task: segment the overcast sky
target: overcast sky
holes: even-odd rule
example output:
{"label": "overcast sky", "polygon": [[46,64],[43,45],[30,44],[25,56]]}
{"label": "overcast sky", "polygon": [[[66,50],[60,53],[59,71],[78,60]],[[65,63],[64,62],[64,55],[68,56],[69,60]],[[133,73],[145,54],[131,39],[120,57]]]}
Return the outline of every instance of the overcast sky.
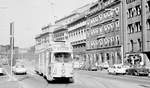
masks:
{"label": "overcast sky", "polygon": [[[18,46],[23,48],[28,47],[29,47],[35,44],[35,39],[34,41],[35,36],[41,32],[40,29],[43,26],[50,23],[50,22],[54,20],[52,19],[54,15],[58,17],[59,18],[63,17],[70,13],[72,11],[84,5],[92,2],[97,0],[0,0],[0,45],[4,45],[9,44],[9,23],[13,21],[14,21],[15,25],[15,46]],[[52,7],[52,4],[50,3],[54,3],[54,5]],[[53,9],[51,8],[53,7]]]}

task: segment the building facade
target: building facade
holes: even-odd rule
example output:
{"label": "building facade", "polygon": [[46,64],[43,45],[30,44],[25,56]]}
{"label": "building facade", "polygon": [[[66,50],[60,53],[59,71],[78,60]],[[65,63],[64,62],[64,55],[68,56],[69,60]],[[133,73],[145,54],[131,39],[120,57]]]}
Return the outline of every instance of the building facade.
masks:
{"label": "building facade", "polygon": [[73,21],[77,16],[78,18],[78,14],[77,14],[73,12],[74,13],[69,14],[69,15],[62,18],[56,21],[55,20],[55,25],[59,26],[56,28],[55,29],[53,32],[53,37],[55,41],[64,41],[69,42],[68,39],[68,31],[67,24],[68,24]]}
{"label": "building facade", "polygon": [[[1,61],[5,61],[8,62],[9,65],[11,61],[11,59],[10,55],[11,57],[10,53],[11,55],[11,50],[10,45],[0,45],[0,59]],[[14,47],[13,56],[13,65],[15,65],[16,61],[16,59],[19,59],[19,47]]]}
{"label": "building facade", "polygon": [[68,40],[72,46],[73,47],[74,57],[75,60],[81,62],[81,63],[83,62],[84,64],[86,57],[86,21],[87,17],[86,16],[90,7],[93,3],[89,3],[91,4],[87,4],[73,11],[77,13],[78,13],[78,18],[77,16],[74,20],[67,24],[68,32]]}
{"label": "building facade", "polygon": [[80,16],[73,21],[71,22],[67,25],[68,31],[68,40],[72,46],[73,47],[74,57],[75,58],[81,59],[83,60],[85,59],[86,51],[85,53],[86,49],[86,46],[85,48],[86,44],[86,17],[85,17],[86,15],[82,13]]}
{"label": "building facade", "polygon": [[53,39],[53,33],[54,27],[50,25],[46,25],[48,26],[45,26],[41,29],[42,33],[37,35],[35,38],[36,43],[35,46],[35,52],[37,53],[46,48],[49,46],[49,43],[50,45]]}
{"label": "building facade", "polygon": [[[65,41],[72,45],[74,54],[74,57],[80,59],[80,57],[82,61],[85,61],[87,66],[92,65],[99,65],[106,64],[110,65],[119,64],[138,65],[142,65],[146,66],[150,68],[150,13],[150,0],[97,0],[96,2],[89,4],[86,5],[75,10],[70,14],[56,21],[54,25],[49,25],[42,28],[42,33],[35,38],[36,40],[36,51],[44,49],[44,48],[51,43],[49,42],[53,40],[60,41]],[[52,29],[51,31],[49,30]]]}
{"label": "building facade", "polygon": [[125,51],[127,59],[126,62],[131,65],[144,65],[150,67],[150,44],[149,40],[150,42],[149,36],[150,38],[150,33],[149,28],[150,30],[150,19],[149,21],[150,13],[150,1],[148,0],[126,0],[125,4],[125,8],[124,8],[126,12],[125,15],[125,28],[128,30],[125,30],[126,35],[125,40],[126,40],[125,47],[126,47]]}
{"label": "building facade", "polygon": [[87,16],[87,35],[86,33],[87,39],[86,46],[87,54],[87,58],[86,58],[88,62],[87,65],[98,65],[106,63],[110,65],[123,63],[123,58],[122,60],[123,54],[123,37],[122,18],[122,2],[119,0],[99,0],[89,9],[89,13]]}
{"label": "building facade", "polygon": [[53,31],[53,35],[54,41],[67,41],[68,37],[67,34],[68,34],[68,30],[65,26],[61,26],[57,28]]}

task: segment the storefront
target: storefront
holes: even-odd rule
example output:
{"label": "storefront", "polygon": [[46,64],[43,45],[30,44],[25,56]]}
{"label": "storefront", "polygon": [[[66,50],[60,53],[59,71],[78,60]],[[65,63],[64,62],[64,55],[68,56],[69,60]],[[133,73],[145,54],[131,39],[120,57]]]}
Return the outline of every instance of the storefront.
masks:
{"label": "storefront", "polygon": [[120,64],[121,64],[123,60],[122,59],[121,50],[119,46],[118,48],[114,48],[102,49],[97,50],[87,51],[87,59],[89,62],[88,63],[92,65],[99,65],[104,63],[108,63],[109,65]]}
{"label": "storefront", "polygon": [[144,66],[145,65],[144,54],[142,53],[133,53],[131,54],[126,54],[125,64],[129,65],[130,66],[137,66],[135,67]]}

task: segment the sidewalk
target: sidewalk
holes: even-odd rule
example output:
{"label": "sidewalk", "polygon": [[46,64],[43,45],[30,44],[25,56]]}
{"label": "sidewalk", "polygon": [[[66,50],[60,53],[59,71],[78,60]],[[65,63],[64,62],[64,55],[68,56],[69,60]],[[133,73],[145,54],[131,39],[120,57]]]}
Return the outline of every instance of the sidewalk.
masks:
{"label": "sidewalk", "polygon": [[5,67],[5,72],[7,77],[4,79],[0,81],[0,88],[24,88],[22,87],[21,86],[18,82],[16,78],[12,77],[11,78],[10,71],[10,67],[8,66]]}
{"label": "sidewalk", "polygon": [[22,85],[18,85],[20,84],[16,81],[10,81],[6,80],[1,82],[0,83],[0,88],[24,88],[22,87],[20,86]]}

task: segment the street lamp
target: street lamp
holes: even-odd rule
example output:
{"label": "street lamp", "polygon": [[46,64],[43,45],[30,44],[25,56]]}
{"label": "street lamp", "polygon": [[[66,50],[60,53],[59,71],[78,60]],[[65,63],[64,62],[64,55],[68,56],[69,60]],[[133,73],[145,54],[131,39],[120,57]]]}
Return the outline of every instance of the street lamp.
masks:
{"label": "street lamp", "polygon": [[14,48],[14,22],[11,22],[10,25],[10,45],[11,51],[10,49],[11,53],[11,58],[10,56],[11,60],[10,58],[11,62],[10,64],[11,66],[11,78],[13,76],[12,72],[13,60]]}

